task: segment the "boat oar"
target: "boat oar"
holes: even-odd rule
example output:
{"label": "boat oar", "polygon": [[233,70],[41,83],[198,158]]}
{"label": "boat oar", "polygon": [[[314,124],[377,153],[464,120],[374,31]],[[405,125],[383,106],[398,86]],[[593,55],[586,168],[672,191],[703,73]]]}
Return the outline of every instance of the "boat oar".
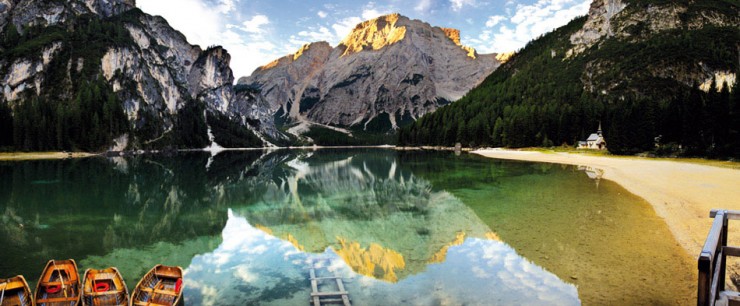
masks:
{"label": "boat oar", "polygon": [[61,287],[65,298],[69,297],[67,295],[66,288],[64,280],[63,275],[59,270],[56,265],[55,260],[52,260],[52,263],[54,267],[54,271],[55,269],[59,275],[59,277],[61,281]]}
{"label": "boat oar", "polygon": [[6,282],[4,287],[3,288],[1,293],[0,294],[0,305],[2,305],[3,304],[4,296],[5,291],[7,287],[7,282]]}

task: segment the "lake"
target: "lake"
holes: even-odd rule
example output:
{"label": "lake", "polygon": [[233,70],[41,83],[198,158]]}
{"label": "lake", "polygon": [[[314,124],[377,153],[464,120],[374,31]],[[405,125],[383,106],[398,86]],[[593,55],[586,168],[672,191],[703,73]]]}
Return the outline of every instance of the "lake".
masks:
{"label": "lake", "polygon": [[[695,304],[696,278],[694,255],[683,250],[650,205],[611,181],[600,180],[600,169],[496,160],[452,152],[400,151],[373,149],[224,152],[214,156],[204,153],[47,161],[0,162],[0,278],[23,273],[33,288],[47,260],[75,258],[81,270],[117,266],[131,289],[154,264],[179,265],[185,270],[185,305],[308,305],[312,289],[309,275],[340,278],[354,305],[560,305]],[[338,291],[335,279],[327,278],[318,282],[319,291]]]}

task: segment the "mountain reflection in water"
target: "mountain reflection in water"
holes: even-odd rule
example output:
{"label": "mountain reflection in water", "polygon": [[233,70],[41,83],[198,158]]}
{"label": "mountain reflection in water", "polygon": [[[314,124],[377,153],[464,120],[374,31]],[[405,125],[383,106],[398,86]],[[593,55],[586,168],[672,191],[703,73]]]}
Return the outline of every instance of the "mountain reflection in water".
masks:
{"label": "mountain reflection in water", "polygon": [[576,288],[518,255],[513,249],[504,243],[463,203],[444,190],[436,191],[428,182],[399,167],[399,162],[393,154],[331,154],[306,152],[287,159],[273,173],[271,182],[264,182],[262,196],[251,204],[230,210],[222,245],[213,252],[195,257],[186,272],[188,279],[198,279],[187,296],[195,302],[205,304],[243,301],[267,303],[304,305],[310,289],[306,270],[316,258],[328,259],[330,270],[345,278],[345,286],[357,304],[389,305],[408,304],[424,305],[497,304],[580,304]]}
{"label": "mountain reflection in water", "polygon": [[[249,224],[248,220],[229,211],[229,217],[223,233],[223,243],[212,252],[194,257],[189,267],[185,270],[188,286],[185,292],[189,303],[200,305],[228,305],[258,303],[265,305],[305,305],[310,292],[308,277],[308,268],[312,260],[319,258],[327,260],[329,270],[344,278],[347,290],[356,305],[500,305],[523,304],[575,305],[580,303],[576,287],[561,281],[555,276],[518,255],[512,248],[500,241],[474,238],[467,239],[460,245],[447,249],[446,260],[440,263],[430,263],[420,272],[395,282],[389,282],[360,274],[330,247],[318,253],[302,252],[289,241],[277,238]],[[421,241],[411,249],[425,247]]]}
{"label": "mountain reflection in water", "polygon": [[[329,270],[345,278],[345,285],[355,305],[580,304],[577,288],[519,255],[458,198],[414,173],[427,157],[382,150],[227,152],[212,156],[195,152],[173,156],[141,156],[122,158],[0,163],[0,243],[7,248],[0,256],[0,277],[24,273],[27,279],[35,280],[46,259],[76,258],[82,269],[118,266],[130,287],[154,264],[182,265],[186,272],[185,298],[188,305],[226,305],[258,303],[268,305],[306,305],[311,287],[308,278],[309,263],[321,258]],[[500,168],[502,178],[512,171],[531,172],[515,165]]]}

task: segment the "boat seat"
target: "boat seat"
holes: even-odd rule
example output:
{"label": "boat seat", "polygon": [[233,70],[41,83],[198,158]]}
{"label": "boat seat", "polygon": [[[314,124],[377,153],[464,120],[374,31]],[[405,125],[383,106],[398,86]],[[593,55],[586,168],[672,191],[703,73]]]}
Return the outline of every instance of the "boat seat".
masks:
{"label": "boat seat", "polygon": [[158,290],[160,289],[154,290],[150,288],[142,288],[141,291],[146,292],[152,293],[152,292],[156,294],[173,296],[177,296],[180,295],[173,292],[174,291],[166,290]]}
{"label": "boat seat", "polygon": [[78,297],[69,297],[63,298],[65,297],[61,297],[59,298],[54,298],[42,299],[38,299],[36,302],[36,304],[47,303],[52,303],[69,302],[76,301],[80,298]]}
{"label": "boat seat", "polygon": [[112,295],[116,295],[122,292],[118,291],[108,291],[106,292],[98,292],[86,293],[86,295],[93,296],[99,296]]}
{"label": "boat seat", "polygon": [[163,272],[155,272],[155,275],[160,278],[164,278],[175,279],[181,278],[181,276],[176,274],[172,274]]}
{"label": "boat seat", "polygon": [[112,280],[116,278],[116,275],[113,273],[99,273],[94,276],[95,281],[96,280]]}
{"label": "boat seat", "polygon": [[42,282],[41,285],[42,287],[57,286],[64,286],[71,287],[69,286],[77,285],[77,282],[67,281],[69,282]]}
{"label": "boat seat", "polygon": [[10,283],[11,284],[7,284],[4,288],[4,290],[8,291],[13,290],[20,289],[26,287],[22,284]]}

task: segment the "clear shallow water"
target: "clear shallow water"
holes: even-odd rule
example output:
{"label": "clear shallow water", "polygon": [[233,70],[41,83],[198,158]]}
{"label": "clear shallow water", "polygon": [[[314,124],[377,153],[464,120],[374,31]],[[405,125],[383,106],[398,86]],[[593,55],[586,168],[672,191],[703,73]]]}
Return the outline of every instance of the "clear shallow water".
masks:
{"label": "clear shallow water", "polygon": [[[320,276],[341,275],[355,305],[471,305],[552,304],[557,305],[635,303],[652,304],[686,304],[691,303],[694,265],[647,203],[608,182],[591,180],[586,172],[571,167],[496,161],[465,155],[457,157],[448,153],[401,152],[377,150],[325,150],[319,151],[225,152],[214,157],[200,153],[129,158],[0,163],[0,277],[21,274],[34,283],[48,258],[76,258],[80,268],[118,266],[131,288],[153,264],[181,265],[186,271],[185,301],[190,305],[228,305],[250,303],[268,305],[307,305],[310,291],[309,268],[313,262]],[[327,282],[321,291],[335,291],[336,286]]]}

